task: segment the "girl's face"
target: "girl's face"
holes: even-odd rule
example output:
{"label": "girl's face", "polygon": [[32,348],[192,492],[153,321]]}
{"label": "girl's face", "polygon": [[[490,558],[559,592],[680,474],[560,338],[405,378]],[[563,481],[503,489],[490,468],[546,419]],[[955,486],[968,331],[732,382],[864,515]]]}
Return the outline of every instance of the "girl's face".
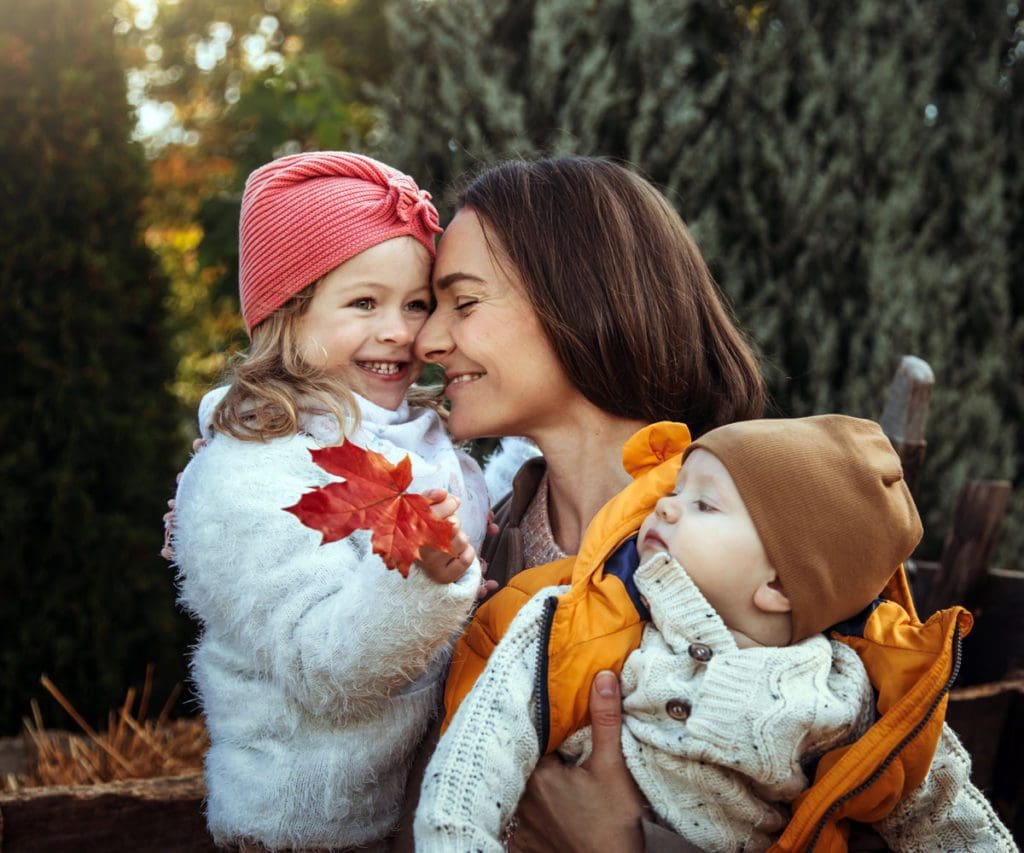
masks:
{"label": "girl's face", "polygon": [[457,441],[486,436],[523,435],[534,439],[548,427],[563,422],[566,402],[580,397],[580,392],[570,383],[525,296],[522,283],[507,267],[497,264],[488,248],[480,219],[470,208],[458,212],[442,237],[434,267],[433,286],[437,307],[417,336],[415,350],[420,360],[439,363],[445,371],[446,393],[452,405],[448,428]]}
{"label": "girl's face", "polygon": [[409,387],[419,374],[421,365],[412,352],[413,341],[428,317],[430,260],[427,250],[413,238],[404,236],[387,240],[360,253],[334,269],[319,282],[309,307],[298,324],[299,346],[304,358],[333,376],[345,379],[354,391],[377,405],[394,410],[401,404]]}

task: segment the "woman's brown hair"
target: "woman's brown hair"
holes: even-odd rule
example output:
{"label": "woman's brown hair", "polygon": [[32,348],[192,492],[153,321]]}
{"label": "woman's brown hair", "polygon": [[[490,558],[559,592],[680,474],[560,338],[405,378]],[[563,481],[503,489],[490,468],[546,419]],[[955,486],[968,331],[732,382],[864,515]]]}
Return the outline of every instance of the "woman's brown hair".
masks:
{"label": "woman's brown hair", "polygon": [[510,161],[487,170],[472,180],[458,196],[458,207],[470,208],[479,215],[497,261],[509,263],[526,288],[526,294],[568,377],[593,404],[614,415],[651,422],[669,420],[686,422],[695,436],[724,423],[762,417],[767,400],[764,382],[751,348],[737,327],[687,227],[662,194],[644,179],[608,159],[569,157],[534,161]]}

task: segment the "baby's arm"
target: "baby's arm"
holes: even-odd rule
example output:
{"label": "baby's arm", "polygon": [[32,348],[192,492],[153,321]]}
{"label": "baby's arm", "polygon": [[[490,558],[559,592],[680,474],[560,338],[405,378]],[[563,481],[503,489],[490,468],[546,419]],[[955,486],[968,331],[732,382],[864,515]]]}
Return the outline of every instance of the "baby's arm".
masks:
{"label": "baby's arm", "polygon": [[529,776],[540,757],[537,731],[534,724],[535,692],[541,648],[541,628],[544,600],[561,590],[552,587],[538,592],[520,611],[487,662],[487,666],[459,708],[432,757],[425,774],[414,825],[416,851],[423,852],[460,850],[503,851],[500,836],[515,810]]}
{"label": "baby's arm", "polygon": [[874,826],[892,850],[902,853],[929,853],[936,850],[964,853],[983,850],[995,853],[1015,853],[1018,849],[1011,836],[984,795],[970,781],[970,757],[953,731],[944,723],[936,753],[924,782],[901,802],[889,816]]}

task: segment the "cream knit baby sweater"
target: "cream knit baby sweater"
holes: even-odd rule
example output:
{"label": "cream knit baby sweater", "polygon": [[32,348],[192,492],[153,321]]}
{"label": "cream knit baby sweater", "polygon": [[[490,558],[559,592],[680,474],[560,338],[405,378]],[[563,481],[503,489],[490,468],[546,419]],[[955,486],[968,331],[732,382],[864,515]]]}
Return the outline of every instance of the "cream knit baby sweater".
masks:
{"label": "cream knit baby sweater", "polygon": [[[674,558],[659,553],[638,568],[634,578],[653,615],[638,649],[628,657],[621,676],[624,713],[622,747],[631,773],[657,814],[685,839],[707,851],[764,851],[788,822],[787,804],[808,785],[805,767],[826,750],[859,737],[873,721],[872,689],[860,659],[848,646],[818,635],[793,646],[739,649],[723,622]],[[550,588],[539,592],[516,616],[474,688],[463,701],[426,770],[415,825],[417,852],[500,851],[499,838],[540,755],[533,723],[543,600],[566,589]],[[969,760],[953,733],[946,729],[927,782],[877,828],[895,850],[1016,850],[985,798],[969,783]],[[589,727],[571,736],[562,747],[563,754],[582,761],[590,751]]]}
{"label": "cream knit baby sweater", "polygon": [[[375,843],[396,823],[411,757],[434,711],[452,637],[469,614],[481,576],[476,562],[456,584],[436,585],[414,565],[407,578],[385,568],[364,531],[323,546],[320,535],[283,510],[312,487],[339,480],[312,462],[309,449],[337,442],[337,423],[321,415],[303,418],[303,434],[264,442],[245,442],[219,433],[189,462],[178,488],[173,542],[182,605],[202,624],[202,634],[192,659],[192,672],[212,741],[206,760],[208,826],[218,843],[246,839],[272,848],[331,848]],[[460,519],[471,540],[478,545],[485,531],[487,503],[482,475],[471,459],[455,452],[434,412],[423,409],[386,410],[361,400],[362,425],[351,440],[396,462],[409,452],[414,476],[412,492],[440,486],[461,497]],[[224,391],[211,392],[201,409],[204,436],[210,436],[208,416]]]}

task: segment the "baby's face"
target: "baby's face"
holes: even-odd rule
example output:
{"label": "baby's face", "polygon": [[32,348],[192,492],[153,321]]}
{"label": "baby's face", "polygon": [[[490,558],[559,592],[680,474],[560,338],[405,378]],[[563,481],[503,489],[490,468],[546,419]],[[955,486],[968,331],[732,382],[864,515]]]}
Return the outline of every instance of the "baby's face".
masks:
{"label": "baby's face", "polygon": [[668,551],[680,564],[729,627],[742,627],[755,590],[774,574],[754,525],[727,469],[714,455],[699,447],[687,457],[677,478],[675,491],[659,500],[654,511],[643,522],[638,537],[638,550],[642,561],[656,553]]}

